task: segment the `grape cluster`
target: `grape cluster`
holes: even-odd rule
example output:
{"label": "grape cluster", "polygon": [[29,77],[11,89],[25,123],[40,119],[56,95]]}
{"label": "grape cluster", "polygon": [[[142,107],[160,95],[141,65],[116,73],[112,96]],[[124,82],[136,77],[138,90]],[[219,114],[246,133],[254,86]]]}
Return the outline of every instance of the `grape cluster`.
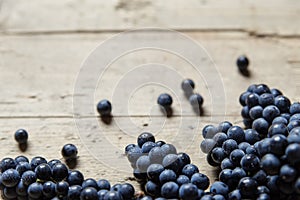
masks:
{"label": "grape cluster", "polygon": [[112,199],[117,200],[127,200],[134,199],[135,190],[133,186],[128,183],[111,185],[109,181],[105,179],[96,180],[91,178],[84,179],[84,175],[78,170],[69,170],[66,165],[55,159],[48,162],[44,157],[34,157],[30,162],[26,156],[19,156],[14,159],[12,158],[5,158],[1,160],[0,165],[1,174],[0,175],[0,187],[3,199],[11,200],[16,199],[20,200],[24,199],[58,199],[81,200],[108,200]]}
{"label": "grape cluster", "polygon": [[291,104],[289,99],[276,89],[270,89],[264,84],[252,85],[240,97],[240,103],[244,106],[242,110],[242,114],[246,128],[245,130],[226,121],[219,124],[218,126],[208,125],[203,128],[202,132],[204,139],[200,145],[202,151],[207,154],[207,160],[209,164],[220,168],[219,181],[228,186],[229,192],[226,198],[230,200],[249,199],[265,200],[272,199],[286,199],[295,200],[300,199],[300,104],[298,102]]}
{"label": "grape cluster", "polygon": [[208,177],[204,174],[200,173],[198,167],[191,163],[190,157],[185,153],[178,153],[176,149],[172,144],[168,144],[163,141],[155,141],[155,137],[150,133],[144,132],[137,138],[137,144],[130,144],[126,146],[125,153],[132,166],[134,176],[141,184],[147,196],[143,197],[142,200],[161,199],[179,199],[188,200],[205,199],[207,194],[204,192],[209,186],[210,182]]}

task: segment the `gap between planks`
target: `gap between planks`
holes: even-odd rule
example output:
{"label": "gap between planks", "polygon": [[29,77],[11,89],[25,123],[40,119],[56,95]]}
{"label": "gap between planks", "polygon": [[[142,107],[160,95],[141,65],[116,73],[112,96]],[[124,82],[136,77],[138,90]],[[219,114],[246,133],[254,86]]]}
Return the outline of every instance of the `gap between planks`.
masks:
{"label": "gap between planks", "polygon": [[[247,34],[245,35],[251,38],[266,38],[289,39],[296,39],[300,38],[300,34],[290,34],[268,33],[260,33],[253,31],[245,29],[223,28],[217,29],[219,28],[193,29],[184,28],[172,29],[167,29],[161,28],[161,30],[151,30],[151,27],[144,27],[148,30],[146,31],[155,32],[162,32],[166,30],[170,30],[185,33],[221,33],[219,34],[226,33],[234,33]],[[144,28],[140,28],[134,29],[135,28],[131,29],[116,29],[94,30],[52,30],[30,31],[0,31],[0,36],[29,36],[50,35],[66,35],[89,34],[115,34],[132,30],[139,30]]]}

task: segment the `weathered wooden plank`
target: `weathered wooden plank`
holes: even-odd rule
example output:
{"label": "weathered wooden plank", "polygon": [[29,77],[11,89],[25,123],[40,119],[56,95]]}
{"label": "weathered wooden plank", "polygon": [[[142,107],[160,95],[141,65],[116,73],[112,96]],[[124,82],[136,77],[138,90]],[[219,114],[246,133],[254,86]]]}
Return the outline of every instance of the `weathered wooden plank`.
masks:
{"label": "weathered wooden plank", "polygon": [[194,30],[205,30],[209,29],[246,31],[250,33],[255,33],[259,35],[269,34],[274,35],[299,35],[300,31],[300,22],[298,19],[300,2],[291,0],[286,1],[282,0],[266,1],[252,0],[241,1],[227,0],[221,2],[216,0],[208,1],[204,1],[192,0],[188,1],[174,0],[161,1],[137,0],[128,1],[124,0],[102,1],[92,0],[83,1],[75,0],[62,1],[56,0],[48,0],[44,1],[34,0],[29,2],[25,2],[21,0],[2,0],[0,16],[0,26],[2,31],[7,32],[22,32],[83,31],[93,31],[122,30],[134,28],[153,27],[161,27],[181,30],[185,29]]}
{"label": "weathered wooden plank", "polygon": [[[174,115],[195,115],[180,88],[180,83],[183,78],[189,77],[195,80],[197,85],[195,90],[203,95],[205,100],[204,107],[207,116],[211,115],[213,102],[221,108],[225,104],[227,111],[227,115],[239,115],[240,109],[238,102],[239,95],[249,84],[262,82],[283,90],[294,102],[299,100],[299,87],[287,87],[286,83],[298,83],[297,65],[300,46],[296,39],[256,39],[247,37],[243,34],[199,33],[187,34],[204,47],[210,55],[220,74],[206,74],[206,70],[198,72],[183,59],[173,54],[158,50],[145,49],[132,52],[119,58],[110,65],[102,76],[97,72],[94,77],[100,78],[98,83],[87,88],[82,87],[83,94],[78,94],[78,98],[86,98],[86,91],[92,91],[87,94],[93,97],[88,103],[81,105],[89,110],[83,115],[95,116],[95,105],[98,100],[105,98],[111,99],[113,103],[113,115],[118,116],[149,116],[161,116],[162,114],[156,103],[157,96],[162,92],[170,92],[174,99]],[[76,80],[78,76],[81,64],[93,49],[99,44],[113,35],[107,34],[80,34],[76,35],[28,36],[5,36],[0,38],[0,60],[1,78],[0,116],[4,117],[25,116],[34,117],[73,116],[73,97]],[[250,63],[251,77],[245,77],[239,74],[235,64],[237,56],[244,53],[250,57]],[[207,80],[222,77],[222,80],[226,99],[215,101],[210,93],[219,85],[207,85]],[[155,41],[158,35],[167,43],[181,44],[174,40],[168,34],[151,32],[147,39]],[[143,71],[136,75],[143,67],[139,67],[151,63],[155,63],[169,67],[149,68],[150,72]],[[120,46],[142,40],[145,38],[133,36],[132,40],[119,43]],[[113,45],[106,50],[108,56],[117,56]],[[213,112],[213,114],[223,116],[225,112],[220,109]],[[203,66],[210,65],[209,58],[203,58]],[[100,67],[101,59],[91,62]],[[164,86],[157,84],[163,82]],[[154,83],[148,83],[151,79]]]}
{"label": "weathered wooden plank", "polygon": [[[20,155],[25,155],[31,159],[35,156],[43,156],[48,159],[59,159],[63,161],[60,151],[64,144],[69,143],[73,143],[78,147],[79,153],[79,158],[76,168],[83,172],[86,178],[93,178],[97,179],[104,178],[108,179],[113,183],[128,181],[129,177],[133,177],[130,165],[123,153],[125,146],[130,143],[136,143],[136,138],[140,132],[150,130],[155,133],[157,140],[164,140],[170,143],[176,144],[178,151],[183,151],[188,153],[192,157],[192,162],[199,166],[200,171],[210,176],[211,180],[215,179],[214,169],[204,162],[205,156],[200,150],[199,145],[202,139],[201,130],[205,124],[211,123],[210,118],[206,117],[201,118],[201,122],[198,117],[176,117],[168,118],[164,124],[159,123],[166,118],[160,118],[159,120],[150,122],[146,117],[134,117],[130,119],[136,123],[133,125],[128,123],[127,118],[121,117],[115,117],[109,125],[106,124],[97,119],[98,121],[97,127],[93,127],[93,118],[83,119],[86,123],[84,125],[84,132],[79,132],[74,123],[74,119],[48,119],[24,119],[22,118],[18,119],[4,118],[0,119],[0,145],[3,147],[0,152],[0,158],[9,157],[14,157]],[[24,152],[20,151],[13,137],[14,131],[19,128],[25,128],[29,133],[28,149]],[[240,121],[238,117],[229,117],[226,119],[233,122]],[[135,185],[138,191],[138,184],[134,181],[129,181]],[[185,123],[177,123],[183,120]],[[127,131],[136,131],[130,133]],[[235,124],[242,124],[238,122]]]}

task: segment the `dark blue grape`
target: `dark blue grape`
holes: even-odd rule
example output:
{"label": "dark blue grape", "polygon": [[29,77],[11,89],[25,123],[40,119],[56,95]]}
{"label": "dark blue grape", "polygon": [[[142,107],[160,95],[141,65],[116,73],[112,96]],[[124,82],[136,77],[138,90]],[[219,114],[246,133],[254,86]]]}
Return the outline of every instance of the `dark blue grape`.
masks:
{"label": "dark blue grape", "polygon": [[161,188],[161,193],[162,197],[169,199],[176,198],[178,197],[179,186],[174,182],[166,182],[168,183],[164,183]]}
{"label": "dark blue grape", "polygon": [[240,95],[239,100],[239,101],[242,106],[246,106],[246,100],[249,94],[250,96],[251,92],[247,91],[245,92],[244,92]]}
{"label": "dark blue grape", "polygon": [[235,166],[229,158],[225,158],[221,163],[220,168],[221,166],[222,171],[224,169],[233,169]]}
{"label": "dark blue grape", "polygon": [[294,114],[290,117],[290,121],[296,120],[300,120],[300,113],[296,113],[298,114]]}
{"label": "dark blue grape", "polygon": [[259,134],[256,130],[252,129],[248,129],[244,131],[245,137],[245,141],[249,143],[249,144],[253,144],[258,141],[260,140]]}
{"label": "dark blue grape", "polygon": [[246,177],[247,173],[246,172],[243,168],[237,167],[236,168],[232,170],[232,177],[234,181],[232,181],[238,183],[239,180],[245,177]]}
{"label": "dark blue grape", "polygon": [[156,163],[161,164],[163,160],[163,159],[166,155],[165,151],[162,151],[164,150],[160,147],[155,147],[151,149],[149,153],[149,158],[151,163]]}
{"label": "dark blue grape", "polygon": [[82,187],[79,185],[73,185],[71,186],[70,186],[68,191],[67,198],[69,199],[76,200],[80,200],[81,190],[82,192]]}
{"label": "dark blue grape", "polygon": [[82,189],[89,188],[87,187],[92,187],[96,189],[96,190],[100,189],[98,187],[97,181],[96,180],[92,178],[87,178],[89,179],[85,179],[82,184]]}
{"label": "dark blue grape", "polygon": [[7,187],[13,187],[17,185],[21,178],[17,170],[13,169],[8,169],[4,172],[3,172],[1,176],[2,180],[2,184]]}
{"label": "dark blue grape", "polygon": [[[104,200],[105,199],[105,195],[107,194],[109,190],[101,189],[103,190],[99,190],[97,193],[98,195],[98,199],[100,200]],[[153,198],[149,199],[152,200],[152,199]]]}
{"label": "dark blue grape", "polygon": [[188,177],[184,175],[179,175],[177,179],[176,178],[176,183],[180,186],[184,184],[190,183],[190,181],[189,177]]}
{"label": "dark blue grape", "polygon": [[280,179],[284,181],[285,182],[292,182],[296,179],[297,175],[297,169],[296,169],[292,166],[288,164],[281,166],[279,174]]}
{"label": "dark blue grape", "polygon": [[101,179],[97,181],[98,189],[101,190],[105,189],[106,190],[110,190],[111,186],[109,181],[105,179]]}
{"label": "dark blue grape", "polygon": [[203,97],[199,94],[197,93],[193,93],[195,94],[192,94],[189,98],[190,103],[194,109],[200,109],[202,106],[204,102],[204,101]]}
{"label": "dark blue grape", "polygon": [[255,107],[253,106],[259,105],[259,95],[255,93],[251,93],[251,94],[247,96],[246,101],[246,105],[250,108]]}
{"label": "dark blue grape", "polygon": [[235,166],[239,166],[240,162],[240,161],[243,157],[245,155],[244,151],[239,149],[236,149],[234,150],[230,153],[229,157],[231,161]]}
{"label": "dark blue grape", "polygon": [[208,153],[215,147],[216,147],[217,142],[213,139],[205,139],[201,142],[200,147],[202,152],[207,154]]}
{"label": "dark blue grape", "polygon": [[122,184],[120,188],[119,193],[122,195],[123,199],[132,199],[134,197],[135,191],[134,187],[130,184],[129,183],[126,183]]}
{"label": "dark blue grape", "polygon": [[237,189],[235,190],[234,190],[228,194],[228,200],[242,200],[242,196],[240,192],[241,191]]}
{"label": "dark blue grape", "polygon": [[20,129],[16,131],[14,136],[16,141],[20,144],[28,143],[27,142],[28,138],[28,134],[26,130],[22,129]]}
{"label": "dark blue grape", "polygon": [[154,180],[152,181],[157,182],[159,181],[159,177],[161,173],[162,172],[164,171],[164,167],[160,164],[152,164],[148,167],[147,172],[147,176],[149,180]]}
{"label": "dark blue grape", "polygon": [[56,163],[52,168],[52,176],[53,180],[57,181],[61,181],[67,177],[68,175],[68,168],[66,167],[67,166],[61,163]]}
{"label": "dark blue grape", "polygon": [[181,171],[185,165],[189,164],[191,163],[191,159],[190,159],[189,155],[183,152],[181,152],[177,154],[177,156],[179,163],[179,169],[177,170]]}
{"label": "dark blue grape", "polygon": [[245,141],[245,136],[244,131],[241,127],[237,126],[233,126],[230,128],[229,129],[227,133],[229,139],[231,139],[235,140],[238,144],[244,141]]}
{"label": "dark blue grape", "polygon": [[257,84],[252,84],[248,86],[247,90],[248,92],[253,93],[257,87]]}
{"label": "dark blue grape", "polygon": [[165,156],[163,160],[162,164],[166,169],[170,169],[174,171],[176,173],[178,172],[180,167],[179,165],[180,165],[178,157],[176,154],[169,154]]}
{"label": "dark blue grape", "polygon": [[256,155],[252,154],[247,154],[241,158],[240,163],[241,167],[246,171],[252,172],[258,170],[260,165],[260,161],[258,157]]}
{"label": "dark blue grape", "polygon": [[229,140],[224,141],[222,147],[222,148],[225,152],[228,156],[233,150],[238,148],[238,145],[236,141],[232,139],[227,139]]}
{"label": "dark blue grape", "polygon": [[300,102],[296,102],[291,105],[290,104],[290,108],[289,111],[291,115],[298,113],[300,113]]}
{"label": "dark blue grape", "polygon": [[41,180],[44,181],[50,180],[51,175],[52,177],[52,172],[50,166],[48,164],[44,163],[43,163],[39,165],[35,168],[36,177]]}
{"label": "dark blue grape", "polygon": [[[80,196],[80,200],[98,200],[98,194],[96,189],[92,187],[89,187],[82,189]],[[105,199],[113,199],[110,197],[114,195],[108,195],[108,193],[117,193],[116,196],[120,197],[117,199],[121,199],[120,194],[117,192],[112,191],[108,192],[105,196]]]}
{"label": "dark blue grape", "polygon": [[61,163],[61,161],[57,159],[53,159],[51,160],[47,163],[51,168],[51,170],[53,166],[57,163]]}
{"label": "dark blue grape", "polygon": [[206,125],[202,130],[202,134],[203,138],[207,139],[208,138],[213,138],[213,137],[218,131],[217,127],[216,127],[212,125]]}
{"label": "dark blue grape", "polygon": [[197,186],[199,188],[197,189],[206,190],[209,186],[210,182],[208,177],[204,174],[200,173],[196,173],[192,175],[191,179],[191,183]]}
{"label": "dark blue grape", "polygon": [[112,110],[112,106],[110,102],[108,100],[104,99],[105,100],[101,100],[97,105],[97,109],[98,113],[102,116],[108,116],[110,115]]}
{"label": "dark blue grape", "polygon": [[188,183],[186,184],[184,184],[180,187],[179,192],[179,197],[183,200],[194,200],[198,199],[198,189],[194,184]]}
{"label": "dark blue grape", "polygon": [[246,149],[250,146],[252,146],[247,142],[243,142],[238,145],[238,149],[243,150],[241,151],[246,152]]}
{"label": "dark blue grape", "polygon": [[153,142],[149,141],[150,142],[147,142],[143,144],[141,149],[142,151],[142,153],[149,153],[151,149],[157,146],[157,144]]}
{"label": "dark blue grape", "polygon": [[273,105],[268,105],[270,106],[265,107],[263,110],[262,114],[263,118],[267,120],[270,124],[272,122],[274,118],[278,117],[280,115],[280,111],[277,107]]}
{"label": "dark blue grape", "polygon": [[257,151],[258,155],[260,155],[260,157],[261,157],[270,152],[270,143],[271,139],[270,138],[266,138],[254,144],[255,147]]}
{"label": "dark blue grape", "polygon": [[3,190],[2,194],[4,198],[4,199],[8,199],[8,200],[12,199],[16,199],[18,195],[17,194],[15,188],[16,187],[5,187]]}
{"label": "dark blue grape", "polygon": [[265,171],[263,170],[258,170],[258,171],[254,173],[256,174],[253,174],[252,178],[257,181],[258,184],[261,185],[265,185],[265,184],[267,180],[267,175]]}
{"label": "dark blue grape", "polygon": [[284,113],[289,112],[290,107],[291,103],[289,99],[286,97],[282,95],[278,95],[280,96],[275,97],[274,101],[274,105],[279,109],[281,113]]}
{"label": "dark blue grape", "polygon": [[159,185],[152,181],[147,181],[146,186],[145,184],[145,189],[146,193],[152,196],[160,196],[160,189],[161,191],[160,185]]}
{"label": "dark blue grape", "polygon": [[141,149],[137,146],[135,147],[134,147],[130,149],[129,150],[127,153],[127,157],[130,163],[132,163],[134,166],[135,164],[138,159],[142,154],[142,153]]}
{"label": "dark blue grape", "polygon": [[31,184],[30,184],[27,190],[28,196],[34,199],[38,199],[42,197],[43,193],[43,185],[41,183],[35,182]]}
{"label": "dark blue grape", "polygon": [[247,57],[243,55],[241,56],[239,56],[236,62],[237,65],[240,71],[243,72],[247,70],[249,63],[249,61]]}
{"label": "dark blue grape", "polygon": [[285,118],[281,116],[277,116],[279,117],[275,117],[272,122],[273,126],[275,124],[282,124],[287,125],[288,124],[288,120]]}
{"label": "dark blue grape", "polygon": [[20,180],[15,189],[17,194],[17,195],[22,196],[26,196],[27,194],[27,186],[25,185],[24,184],[22,180]]}
{"label": "dark blue grape", "polygon": [[3,158],[0,163],[1,173],[2,171],[2,173],[8,169],[15,169],[16,167],[16,163],[14,159],[10,158]]}
{"label": "dark blue grape", "polygon": [[23,180],[24,185],[28,186],[29,185],[35,182],[36,180],[36,174],[32,171],[27,171],[23,173],[21,177],[22,182]]}
{"label": "dark blue grape", "polygon": [[300,162],[300,144],[294,143],[293,144],[289,144],[286,149],[285,151],[286,157],[287,155],[287,160],[290,162],[288,163],[295,164]]}
{"label": "dark blue grape", "polygon": [[42,191],[44,196],[47,198],[52,198],[56,196],[56,190],[55,192],[56,186],[56,184],[55,183],[51,181],[48,181],[44,183],[43,186],[43,191]]}
{"label": "dark blue grape", "polygon": [[259,95],[263,94],[264,93],[271,93],[271,92],[268,86],[264,84],[257,84],[259,85],[255,85],[257,86],[255,87],[253,92]]}
{"label": "dark blue grape", "polygon": [[218,147],[214,148],[211,152],[211,156],[214,162],[218,163],[219,164],[221,163],[223,159],[225,159],[227,155],[224,150],[224,149],[220,147]]}
{"label": "dark blue grape", "polygon": [[292,131],[292,129],[293,129],[300,126],[300,120],[293,120],[292,122],[291,120],[287,126],[288,131]]}
{"label": "dark blue grape", "polygon": [[282,95],[282,92],[279,90],[275,88],[271,89],[271,94],[275,97],[280,96],[278,95]]}
{"label": "dark blue grape", "polygon": [[166,154],[164,155],[171,154],[177,154],[177,151],[174,145],[170,144],[165,144],[161,146],[162,151]]}
{"label": "dark blue grape", "polygon": [[[253,107],[249,110],[248,114],[249,113],[248,115],[250,119],[251,118],[253,120],[257,119],[258,118],[262,117],[263,109],[260,105],[258,105]],[[242,116],[245,118],[243,115]]]}
{"label": "dark blue grape", "polygon": [[56,183],[55,191],[58,197],[62,197],[67,196],[69,188],[69,184],[65,181],[61,181]]}
{"label": "dark blue grape", "polygon": [[80,171],[76,170],[73,170],[69,172],[66,180],[69,184],[70,186],[75,185],[80,185],[82,184],[84,180],[84,176],[83,175]]}
{"label": "dark blue grape", "polygon": [[25,162],[29,163],[29,159],[25,156],[21,155],[19,156],[18,156],[14,159],[16,164],[16,165],[20,163],[21,162]]}
{"label": "dark blue grape", "polygon": [[25,171],[31,170],[31,167],[29,163],[27,162],[19,162],[17,166],[16,165],[16,169],[21,176]]}
{"label": "dark blue grape", "polygon": [[250,108],[248,106],[244,106],[241,111],[241,116],[245,119],[250,119],[250,114],[249,111],[250,113]]}
{"label": "dark blue grape", "polygon": [[160,94],[157,100],[157,103],[163,107],[169,107],[171,106],[173,102],[172,98],[169,94],[165,93],[161,94]]}
{"label": "dark blue grape", "polygon": [[147,170],[147,169],[151,163],[149,156],[145,155],[144,155],[140,157],[139,157],[136,163],[136,167],[142,172],[146,172]]}
{"label": "dark blue grape", "polygon": [[226,136],[228,135],[222,132],[219,132],[215,134],[213,138],[213,140],[216,142],[217,146],[220,146],[218,147],[222,146],[223,142],[227,140],[228,137]]}
{"label": "dark blue grape", "polygon": [[252,129],[256,130],[260,135],[265,135],[263,136],[267,135],[269,126],[269,123],[263,118],[259,118],[255,120],[254,120],[252,124]]}
{"label": "dark blue grape", "polygon": [[281,162],[280,161],[275,155],[271,154],[267,154],[263,156],[260,163],[261,168],[269,175],[273,175],[278,174],[279,171],[281,166]]}
{"label": "dark blue grape", "polygon": [[294,143],[300,143],[300,127],[295,127],[297,128],[293,128],[289,134],[287,138],[287,140],[289,144]]}
{"label": "dark blue grape", "polygon": [[182,81],[181,86],[181,87],[186,94],[190,94],[192,93],[194,88],[195,88],[195,84],[193,80],[189,79],[186,79]]}
{"label": "dark blue grape", "polygon": [[47,163],[47,160],[44,158],[40,156],[35,156],[37,157],[32,158],[31,163],[30,161],[31,169],[34,171],[37,166],[43,163]]}
{"label": "dark blue grape", "polygon": [[135,178],[138,182],[142,182],[146,180],[147,176],[147,173],[143,172],[141,172],[137,169],[134,169],[133,172],[133,174]]}
{"label": "dark blue grape", "polygon": [[265,107],[269,105],[272,105],[274,102],[274,96],[272,94],[268,93],[265,93],[261,94],[259,98],[259,102],[260,106]]}
{"label": "dark blue grape", "polygon": [[287,138],[283,135],[280,134],[272,136],[271,140],[270,141],[270,152],[276,155],[280,156],[284,154],[285,152],[285,150],[288,144]]}
{"label": "dark blue grape", "polygon": [[77,147],[73,144],[65,144],[62,149],[61,152],[62,156],[67,160],[77,159],[75,158],[77,158],[77,154],[78,152]]}
{"label": "dark blue grape", "polygon": [[233,124],[228,121],[224,121],[220,123],[219,124],[217,127],[218,132],[228,133],[227,132],[228,130],[232,125]]}
{"label": "dark blue grape", "polygon": [[151,141],[151,142],[155,142],[155,138],[152,133],[146,132],[144,132],[140,134],[137,139],[137,143],[140,148],[141,148],[144,143]]}
{"label": "dark blue grape", "polygon": [[245,177],[243,178],[239,181],[238,188],[243,198],[252,198],[256,195],[257,191],[257,186],[258,186],[256,181],[253,179],[249,177]]}
{"label": "dark blue grape", "polygon": [[229,188],[225,183],[218,181],[217,181],[213,183],[210,188],[210,192],[214,194],[219,194],[225,196],[227,196],[229,192]]}
{"label": "dark blue grape", "polygon": [[268,137],[272,137],[272,136],[280,134],[281,135],[287,136],[288,134],[288,130],[285,124],[280,123],[278,124],[274,124],[271,126],[270,127],[268,131]]}
{"label": "dark blue grape", "polygon": [[165,169],[164,172],[163,170],[159,176],[159,180],[161,184],[163,184],[167,182],[174,181],[176,181],[177,177],[175,172],[173,170]]}

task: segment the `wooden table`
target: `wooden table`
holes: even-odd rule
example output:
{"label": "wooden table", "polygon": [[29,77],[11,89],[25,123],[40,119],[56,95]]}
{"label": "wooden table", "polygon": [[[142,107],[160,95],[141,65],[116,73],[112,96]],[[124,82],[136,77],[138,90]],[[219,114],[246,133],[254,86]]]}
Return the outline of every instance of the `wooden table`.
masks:
{"label": "wooden table", "polygon": [[[251,83],[264,83],[280,89],[293,101],[300,101],[300,89],[300,2],[291,0],[255,1],[239,1],[227,0],[221,1],[192,0],[188,1],[172,0],[159,1],[141,0],[118,0],[108,1],[88,0],[84,1],[76,0],[63,1],[57,0],[34,0],[30,1],[12,0],[2,0],[0,10],[0,81],[0,142],[1,148],[0,157],[13,157],[23,154],[31,158],[40,154],[48,159],[61,158],[60,150],[65,143],[73,143],[79,147],[79,161],[76,168],[80,170],[88,177],[109,179],[113,183],[128,181],[136,186],[136,182],[131,180],[132,174],[130,166],[123,154],[126,144],[136,142],[136,137],[143,131],[151,131],[157,135],[157,139],[175,143],[179,151],[185,151],[191,155],[193,163],[198,165],[201,172],[209,175],[212,181],[216,178],[213,168],[206,163],[204,154],[200,152],[199,145],[202,139],[201,131],[205,124],[215,124],[225,119],[242,126],[238,97]],[[75,84],[85,60],[93,50],[103,42],[126,30],[141,28],[150,27],[175,30],[190,38],[202,46],[209,53],[203,57],[203,65],[210,63],[219,74],[211,75],[197,72],[188,62],[171,53],[152,49],[142,49],[118,58],[112,63],[96,85],[80,85],[82,93],[74,93]],[[179,77],[192,77],[196,82],[196,91],[202,94],[205,99],[203,116],[197,116],[190,107],[180,88],[181,79],[170,78],[170,69],[166,67],[166,72],[156,72],[154,66],[151,73],[138,76],[131,75],[132,81],[127,80],[125,86],[120,84],[136,66],[154,63],[172,67]],[[99,118],[95,108],[96,102],[103,98],[112,99],[114,117],[111,124],[105,124]],[[157,96],[162,92],[168,92],[174,95],[174,116],[166,118],[156,104]],[[25,128],[30,133],[27,151],[21,152],[13,137],[14,133],[18,128]],[[156,29],[145,33],[150,34],[153,41],[158,42],[179,44],[173,37],[173,33],[166,30],[160,31]],[[235,64],[236,58],[243,53],[250,58],[250,77],[241,76]],[[74,98],[84,98],[88,95],[95,96],[86,107],[88,111],[83,115],[74,112],[73,102]],[[210,92],[216,91],[216,87],[221,87],[225,96],[217,101]],[[124,45],[143,41],[143,37],[133,36],[119,45]],[[134,79],[140,80],[149,77],[155,79],[153,84],[142,84]],[[116,46],[109,46],[104,50],[109,56],[114,55]],[[223,84],[206,84],[214,78]],[[216,105],[227,110],[211,110]],[[157,77],[161,77],[164,86],[158,84]],[[92,63],[102,62],[94,59]]]}

